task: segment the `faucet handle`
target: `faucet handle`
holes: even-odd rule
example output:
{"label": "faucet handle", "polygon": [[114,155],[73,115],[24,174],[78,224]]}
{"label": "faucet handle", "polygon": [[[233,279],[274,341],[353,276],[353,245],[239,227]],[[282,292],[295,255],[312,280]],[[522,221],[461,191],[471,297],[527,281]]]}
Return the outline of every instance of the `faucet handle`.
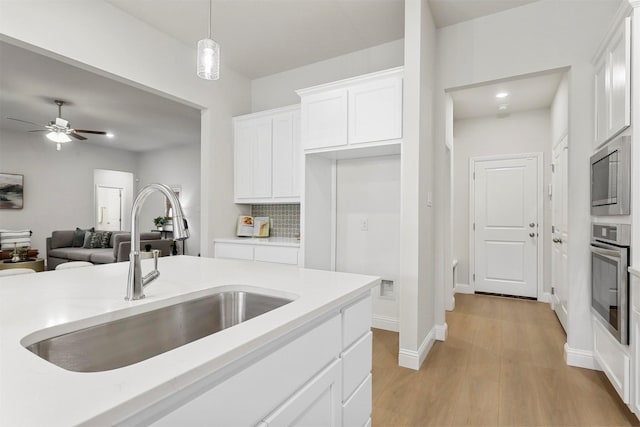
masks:
{"label": "faucet handle", "polygon": [[151,252],[153,253],[154,263],[154,270],[157,270],[158,268],[158,264],[159,250],[155,249]]}

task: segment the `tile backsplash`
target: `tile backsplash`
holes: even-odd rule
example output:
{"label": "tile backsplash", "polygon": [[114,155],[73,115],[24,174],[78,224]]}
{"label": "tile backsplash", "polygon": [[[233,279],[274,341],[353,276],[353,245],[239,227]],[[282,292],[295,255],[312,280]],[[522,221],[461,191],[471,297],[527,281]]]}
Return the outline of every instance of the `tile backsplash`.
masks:
{"label": "tile backsplash", "polygon": [[255,217],[260,216],[266,216],[270,217],[271,225],[271,231],[270,235],[273,237],[289,237],[287,238],[299,237],[300,229],[300,204],[264,204],[262,205],[251,205],[251,215]]}

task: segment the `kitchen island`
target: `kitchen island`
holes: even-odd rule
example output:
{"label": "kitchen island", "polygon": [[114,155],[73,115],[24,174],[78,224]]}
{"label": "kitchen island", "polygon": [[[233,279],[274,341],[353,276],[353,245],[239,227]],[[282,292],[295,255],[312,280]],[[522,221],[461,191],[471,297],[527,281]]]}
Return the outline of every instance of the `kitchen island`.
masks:
{"label": "kitchen island", "polygon": [[[145,290],[146,298],[139,301],[124,301],[128,263],[123,263],[10,277],[0,279],[0,425],[177,425],[275,425],[290,421],[327,420],[333,425],[349,425],[356,420],[363,426],[362,418],[371,405],[371,376],[370,289],[380,283],[376,277],[322,271],[265,263],[178,256],[160,259],[161,276]],[[214,334],[134,364],[103,372],[71,372],[51,363],[24,348],[36,341],[112,320],[134,315],[213,293],[221,290],[247,290],[294,300],[284,306]],[[142,262],[144,272],[151,270],[152,260]]]}

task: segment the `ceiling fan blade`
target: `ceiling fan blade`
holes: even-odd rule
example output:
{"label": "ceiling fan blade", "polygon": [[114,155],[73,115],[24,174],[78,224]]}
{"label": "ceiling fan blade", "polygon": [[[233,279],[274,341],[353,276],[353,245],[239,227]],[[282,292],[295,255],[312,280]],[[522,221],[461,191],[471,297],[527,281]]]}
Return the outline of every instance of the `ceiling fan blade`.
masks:
{"label": "ceiling fan blade", "polygon": [[80,140],[87,140],[87,138],[83,136],[79,135],[74,131],[75,132],[71,132],[67,135],[69,135],[74,138]]}
{"label": "ceiling fan blade", "polygon": [[43,125],[29,121],[19,119],[10,117],[5,117],[6,119],[11,120],[18,121],[20,122],[29,124],[34,125],[40,127],[44,127]]}
{"label": "ceiling fan blade", "polygon": [[105,135],[108,133],[105,131],[101,131],[87,130],[75,129],[74,131],[79,133],[83,133],[101,135]]}

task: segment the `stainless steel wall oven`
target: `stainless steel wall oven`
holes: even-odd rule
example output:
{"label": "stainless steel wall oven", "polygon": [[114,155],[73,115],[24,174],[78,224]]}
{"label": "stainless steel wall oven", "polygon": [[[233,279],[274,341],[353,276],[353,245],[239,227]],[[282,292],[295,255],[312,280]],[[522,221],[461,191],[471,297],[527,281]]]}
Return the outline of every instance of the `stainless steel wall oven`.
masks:
{"label": "stainless steel wall oven", "polygon": [[629,276],[628,272],[630,251],[630,226],[625,224],[600,224],[592,223],[591,248],[591,290],[592,312],[598,317],[617,340],[624,344],[628,344],[629,314]]}

